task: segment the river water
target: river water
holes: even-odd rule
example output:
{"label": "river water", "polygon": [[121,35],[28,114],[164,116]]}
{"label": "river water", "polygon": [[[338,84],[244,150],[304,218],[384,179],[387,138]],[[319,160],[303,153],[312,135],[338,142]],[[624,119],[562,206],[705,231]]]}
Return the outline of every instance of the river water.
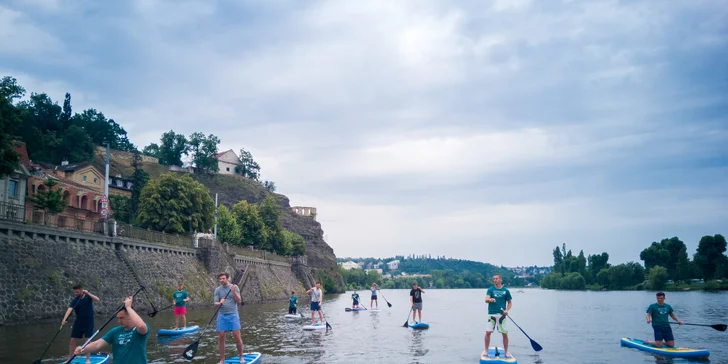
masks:
{"label": "river water", "polygon": [[[332,331],[302,331],[301,326],[310,323],[310,312],[306,309],[300,310],[309,318],[290,322],[282,318],[287,311],[287,302],[256,305],[247,304],[240,309],[244,329],[242,333],[246,351],[263,352],[263,363],[476,363],[484,345],[483,341],[486,313],[483,289],[444,290],[428,289],[423,296],[423,321],[431,324],[428,330],[416,331],[402,327],[409,314],[408,290],[384,290],[383,294],[394,307],[389,308],[380,294],[380,312],[344,312],[351,303],[350,294],[326,295],[323,307]],[[511,316],[526,333],[543,347],[542,351],[534,352],[526,336],[509,320],[510,350],[520,363],[689,363],[684,359],[667,359],[633,349],[620,346],[620,338],[627,336],[643,339],[652,336],[651,326],[645,323],[645,308],[654,301],[654,292],[573,292],[536,289],[512,289],[513,301]],[[30,363],[37,359],[58,329],[58,322],[38,324],[0,327],[0,363]],[[728,323],[728,293],[684,292],[668,292],[666,302],[672,305],[681,320],[690,323]],[[153,331],[148,344],[149,363],[188,362],[180,356],[185,347],[196,339],[199,332],[172,339],[156,336],[157,329],[173,327],[174,317],[172,311],[165,311],[152,318],[142,315]],[[673,327],[678,346],[709,348],[711,363],[728,363],[728,332],[720,332],[708,327],[691,326]],[[217,343],[213,322],[204,334],[194,363],[217,363]],[[61,332],[46,356],[53,359],[43,363],[60,362],[66,352],[70,333],[70,325]],[[209,321],[214,309],[189,310],[188,321],[202,327]],[[236,354],[232,336],[228,334],[227,357]],[[500,334],[494,333],[491,345],[502,345]],[[96,323],[101,326],[108,318],[97,314]],[[362,302],[369,306],[368,292],[362,292]],[[113,320],[101,334],[117,324]]]}

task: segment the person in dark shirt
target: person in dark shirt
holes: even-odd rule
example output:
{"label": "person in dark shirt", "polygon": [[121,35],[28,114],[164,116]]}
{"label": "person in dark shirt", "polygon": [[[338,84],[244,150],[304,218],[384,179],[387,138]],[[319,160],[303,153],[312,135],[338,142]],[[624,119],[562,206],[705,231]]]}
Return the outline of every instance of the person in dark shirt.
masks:
{"label": "person in dark shirt", "polygon": [[[410,292],[410,300],[412,307],[412,319],[415,323],[422,322],[421,316],[422,306],[422,298],[421,294],[426,292],[420,288],[416,282],[412,282],[412,288]],[[417,313],[419,316],[419,321],[415,321],[415,317]]]}
{"label": "person in dark shirt", "polygon": [[657,292],[656,297],[657,303],[654,303],[649,306],[646,311],[646,320],[648,324],[652,324],[654,335],[654,341],[647,339],[643,341],[646,343],[658,347],[662,347],[664,343],[671,347],[675,347],[675,341],[669,322],[668,316],[672,318],[681,325],[685,324],[677,318],[671,305],[665,303],[665,296],[664,292]]}
{"label": "person in dark shirt", "polygon": [[[83,289],[81,284],[73,286],[74,297],[70,303],[61,325],[65,325],[71,312],[75,312],[76,318],[72,326],[72,330],[69,348],[69,358],[74,355],[74,351],[77,346],[77,339],[86,338],[90,338],[94,331],[94,302],[100,302],[100,299],[96,296]],[[90,364],[90,353],[86,353],[86,363]]]}

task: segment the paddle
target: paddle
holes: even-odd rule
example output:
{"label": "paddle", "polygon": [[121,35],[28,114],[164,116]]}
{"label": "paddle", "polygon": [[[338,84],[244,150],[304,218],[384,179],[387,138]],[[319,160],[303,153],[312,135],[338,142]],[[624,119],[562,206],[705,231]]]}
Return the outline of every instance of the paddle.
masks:
{"label": "paddle", "polygon": [[[382,293],[382,297],[386,300],[385,301],[390,309],[392,306],[391,302],[390,304],[389,302],[383,294]],[[378,288],[377,291],[379,291],[381,294],[381,292]]]}
{"label": "paddle", "polygon": [[[64,325],[62,324],[59,328],[59,329],[54,336],[39,359],[33,362],[33,364],[41,364],[41,362],[44,356],[47,352],[53,342],[61,331]],[[73,310],[80,301],[80,297],[79,299],[77,299],[72,308],[71,314],[73,314]]]}
{"label": "paddle", "polygon": [[[196,341],[189,345],[184,351],[182,356],[187,360],[192,360],[195,356],[198,349],[199,343],[205,330],[202,330]],[[242,277],[244,270],[242,269],[237,273],[232,282],[238,282]],[[205,327],[209,326],[217,315],[222,305],[220,305],[215,312],[208,323]],[[232,284],[230,289],[227,293],[224,298],[226,301],[228,296],[233,289]]]}
{"label": "paddle", "polygon": [[160,312],[170,308],[174,306],[175,306],[175,304],[171,304],[173,305],[170,305],[159,310]]}
{"label": "paddle", "polygon": [[[532,339],[530,337],[511,317],[509,313],[507,316],[520,330],[530,341],[533,350],[537,351],[537,352],[542,350],[543,348],[536,342]],[[503,308],[498,307],[503,311],[504,311]]]}
{"label": "paddle", "polygon": [[[125,306],[123,303],[110,318],[104,324],[101,328],[97,329],[87,341],[83,345],[81,350],[82,350],[92,341],[95,336],[109,324],[112,320],[116,318],[116,316]],[[73,360],[77,355],[75,353],[72,357],[65,362],[63,363],[67,364],[71,363]],[[137,294],[143,290],[145,290],[144,289],[143,285],[139,290],[136,291],[132,297],[132,298],[136,296]]]}
{"label": "paddle", "polygon": [[[709,327],[710,327],[718,331],[725,331],[728,327],[728,325],[724,324],[715,324],[711,325],[705,324],[698,324],[684,323],[684,325],[702,326]],[[680,323],[674,322],[670,322],[670,324],[678,324]]]}
{"label": "paddle", "polygon": [[407,328],[409,327],[408,325],[409,319],[409,315],[412,311],[414,306],[411,306],[411,310],[408,312],[407,319],[404,324],[403,327]]}

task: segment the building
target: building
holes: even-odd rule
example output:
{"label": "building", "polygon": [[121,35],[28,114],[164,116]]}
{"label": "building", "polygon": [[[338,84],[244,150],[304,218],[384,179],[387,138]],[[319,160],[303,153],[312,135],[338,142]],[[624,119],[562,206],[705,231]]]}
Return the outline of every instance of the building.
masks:
{"label": "building", "polygon": [[394,260],[389,262],[388,261],[387,265],[390,271],[391,270],[398,270],[398,266],[400,262],[399,260]]}
{"label": "building", "polygon": [[12,174],[0,179],[0,219],[4,219],[20,221],[24,221],[24,211],[28,177],[31,178],[30,167],[30,162],[24,142],[12,141],[13,150],[18,154],[20,161]]}
{"label": "building", "polygon": [[298,215],[307,217],[311,217],[314,221],[316,221],[317,211],[315,207],[298,206],[294,206],[290,208],[292,209],[292,211]]}
{"label": "building", "polygon": [[132,194],[132,190],[133,182],[131,179],[123,178],[120,174],[115,176],[110,176],[109,181],[109,194],[120,195],[126,196],[131,198]]}
{"label": "building", "polygon": [[242,166],[240,162],[239,158],[235,152],[232,149],[216,154],[215,158],[218,160],[218,173],[221,174],[229,174],[227,175],[239,174],[236,170],[237,167]]}
{"label": "building", "polygon": [[384,272],[383,271],[382,269],[365,269],[365,272],[375,271],[379,273],[380,275]]}
{"label": "building", "polygon": [[341,263],[342,268],[343,268],[346,270],[357,269],[361,269],[361,266],[360,266],[352,261],[346,261],[348,262]]}
{"label": "building", "polygon": [[41,164],[45,171],[49,172],[56,176],[75,183],[83,187],[100,193],[104,193],[104,183],[105,177],[104,173],[99,170],[89,162],[82,162],[69,164],[67,161],[63,161],[59,166],[45,164]]}

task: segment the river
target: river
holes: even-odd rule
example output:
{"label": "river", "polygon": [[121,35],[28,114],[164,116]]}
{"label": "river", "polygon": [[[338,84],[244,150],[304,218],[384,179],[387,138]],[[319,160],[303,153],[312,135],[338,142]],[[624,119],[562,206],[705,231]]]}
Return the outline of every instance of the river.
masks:
{"label": "river", "polygon": [[[243,319],[245,351],[262,351],[264,363],[475,363],[484,347],[483,338],[486,319],[483,289],[442,290],[428,289],[424,295],[423,321],[431,325],[428,330],[416,331],[402,327],[409,313],[408,290],[384,290],[383,294],[394,307],[389,308],[380,294],[380,312],[345,312],[344,308],[351,305],[350,293],[325,296],[323,307],[332,330],[314,332],[301,330],[301,326],[311,321],[308,309],[301,310],[309,318],[291,322],[284,319],[288,303],[245,305],[239,310]],[[654,293],[639,291],[611,292],[559,291],[536,289],[512,289],[513,300],[512,317],[528,335],[543,347],[543,351],[535,352],[524,334],[511,322],[507,323],[511,339],[510,350],[520,363],[687,363],[686,359],[666,359],[620,345],[620,338],[626,336],[644,339],[652,336],[652,329],[645,321],[645,308],[654,301]],[[0,363],[30,363],[37,359],[58,329],[58,322],[0,327]],[[728,323],[728,293],[691,292],[667,292],[666,302],[673,306],[679,318],[686,323]],[[143,317],[153,330],[148,343],[148,356],[150,363],[187,362],[180,356],[185,347],[197,338],[198,333],[172,339],[157,337],[157,329],[170,327],[175,322],[171,310],[157,314],[156,318]],[[711,363],[728,363],[728,332],[720,332],[708,327],[689,326],[673,327],[678,346],[709,348]],[[204,334],[194,363],[217,363],[217,343],[213,323]],[[43,361],[49,363],[62,361],[71,332],[68,327],[63,329],[46,356],[56,360]],[[215,309],[198,309],[189,311],[188,321],[203,327],[209,320]],[[227,355],[232,357],[235,353],[232,336],[228,335]],[[494,333],[491,345],[502,345],[500,334]],[[97,328],[109,318],[96,315]],[[362,292],[363,301],[368,307],[368,292]],[[101,334],[115,325],[113,320]]]}

